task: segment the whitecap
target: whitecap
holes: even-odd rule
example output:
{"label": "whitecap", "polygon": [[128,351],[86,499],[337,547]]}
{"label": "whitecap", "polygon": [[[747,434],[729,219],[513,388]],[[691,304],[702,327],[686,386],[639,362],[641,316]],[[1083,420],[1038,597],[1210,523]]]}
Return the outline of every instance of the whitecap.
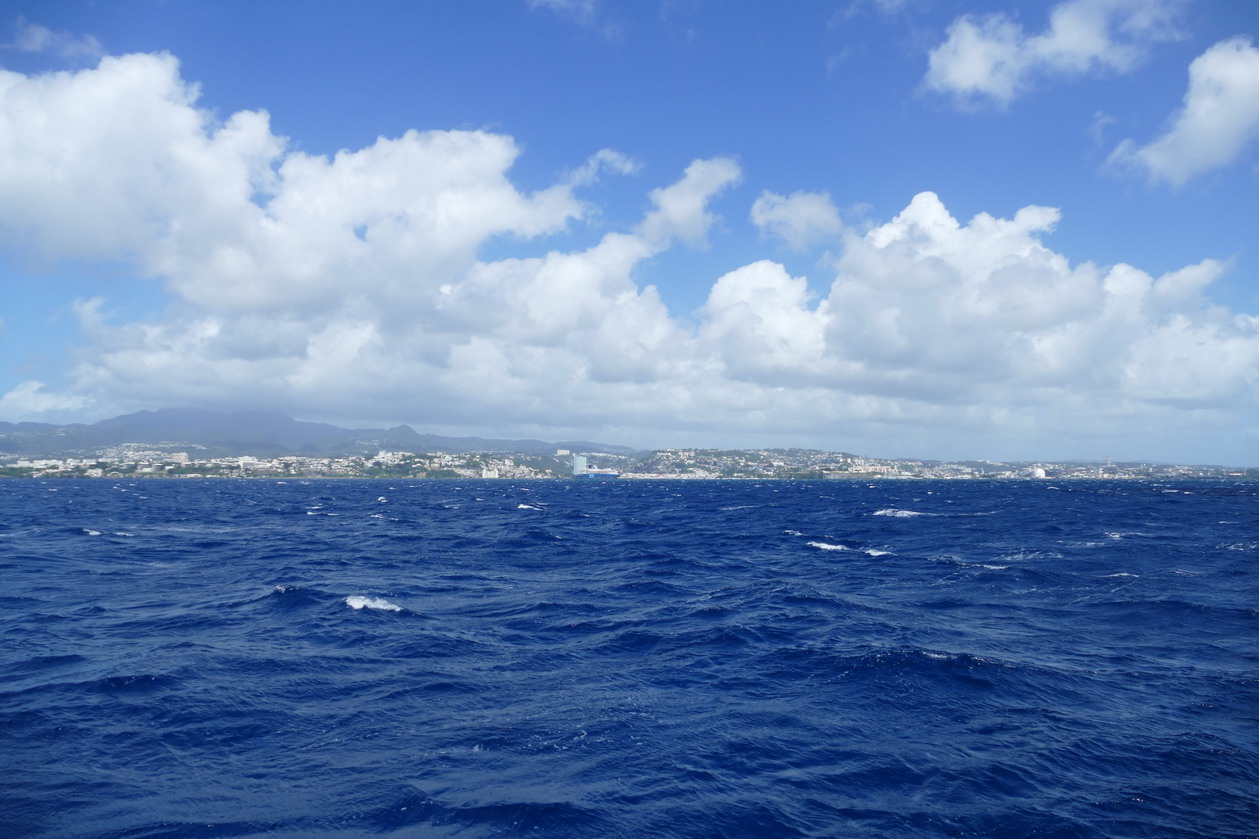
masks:
{"label": "whitecap", "polygon": [[798,537],[803,535],[802,531],[788,529],[790,530],[783,530],[784,534]]}
{"label": "whitecap", "polygon": [[903,510],[891,508],[876,511],[871,515],[880,516],[885,516],[903,518],[922,516],[927,514],[922,512],[907,510]]}
{"label": "whitecap", "polygon": [[864,551],[868,555],[872,557],[877,557],[882,556],[891,555],[892,552],[883,550],[873,549],[868,549]]}
{"label": "whitecap", "polygon": [[1059,559],[1064,556],[1056,551],[1022,550],[1013,553],[1001,555],[999,558],[1003,560],[1009,560],[1022,561],[1044,559]]}
{"label": "whitecap", "polygon": [[516,509],[521,510],[532,510],[539,511],[542,509],[540,507],[523,503],[518,504]]}
{"label": "whitecap", "polygon": [[369,517],[373,519],[384,519],[385,517],[384,515],[380,514],[371,514]]}
{"label": "whitecap", "polygon": [[93,536],[97,536],[102,535],[102,532],[100,531],[88,528],[82,528],[82,532],[86,535]]}
{"label": "whitecap", "polygon": [[846,551],[850,549],[845,546],[813,541],[809,541],[807,545],[821,550],[832,551]]}
{"label": "whitecap", "polygon": [[1126,577],[1135,578],[1139,576],[1139,575],[1134,574],[1126,572],[1119,572],[1112,574],[1108,575],[1104,575],[1105,578],[1113,578]]}
{"label": "whitecap", "polygon": [[376,499],[378,503],[387,503],[388,499],[384,496],[380,496]]}
{"label": "whitecap", "polygon": [[401,607],[382,598],[378,598],[357,595],[347,597],[345,600],[346,605],[355,610],[367,609],[398,612],[404,611]]}

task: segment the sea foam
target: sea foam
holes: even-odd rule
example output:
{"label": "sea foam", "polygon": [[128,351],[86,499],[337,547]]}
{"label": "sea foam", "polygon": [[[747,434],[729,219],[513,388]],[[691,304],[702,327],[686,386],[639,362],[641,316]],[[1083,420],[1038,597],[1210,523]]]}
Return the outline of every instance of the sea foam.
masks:
{"label": "sea foam", "polygon": [[401,607],[385,599],[356,595],[345,598],[345,603],[351,608],[356,610],[367,609],[398,612],[404,611]]}

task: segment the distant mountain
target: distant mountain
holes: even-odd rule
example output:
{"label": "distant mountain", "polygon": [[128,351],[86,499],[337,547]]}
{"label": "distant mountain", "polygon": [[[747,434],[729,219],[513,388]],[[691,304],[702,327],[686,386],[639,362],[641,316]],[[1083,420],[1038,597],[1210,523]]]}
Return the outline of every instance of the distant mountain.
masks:
{"label": "distant mountain", "polygon": [[419,433],[406,424],[387,429],[349,429],[324,423],[298,421],[280,413],[255,411],[225,412],[188,408],[164,408],[119,416],[90,424],[0,423],[0,452],[31,457],[76,456],[127,443],[177,447],[182,444],[202,454],[212,456],[251,455],[265,458],[286,455],[333,456],[374,453],[381,449],[418,453],[431,452],[462,453],[478,451],[512,454],[547,454],[558,448],[626,454],[634,454],[634,449],[600,443],[492,439],[476,437],[448,437]]}

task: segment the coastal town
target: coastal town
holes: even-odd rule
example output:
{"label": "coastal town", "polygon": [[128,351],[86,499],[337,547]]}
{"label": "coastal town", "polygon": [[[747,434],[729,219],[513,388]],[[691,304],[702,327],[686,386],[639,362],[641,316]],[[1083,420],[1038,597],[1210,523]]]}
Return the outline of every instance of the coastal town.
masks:
{"label": "coastal town", "polygon": [[[1259,469],[1124,462],[1085,463],[965,461],[961,462],[871,458],[847,453],[797,449],[729,450],[709,449],[664,449],[646,453],[576,452],[557,448],[553,454],[506,454],[501,452],[421,453],[380,450],[374,453],[330,457],[291,455],[271,457],[251,456],[210,456],[185,443],[162,444],[120,444],[75,457],[39,458],[0,455],[0,477],[67,478],[358,478],[469,479],[565,479],[595,475],[625,479],[731,480],[1037,479],[1090,479],[1259,478]],[[574,470],[574,455],[584,467]]]}

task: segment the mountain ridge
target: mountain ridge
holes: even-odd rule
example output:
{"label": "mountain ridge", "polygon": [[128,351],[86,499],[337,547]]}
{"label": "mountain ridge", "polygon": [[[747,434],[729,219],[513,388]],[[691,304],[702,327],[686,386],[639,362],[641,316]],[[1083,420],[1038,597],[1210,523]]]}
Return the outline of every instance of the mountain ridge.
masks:
{"label": "mountain ridge", "polygon": [[489,452],[508,454],[547,454],[559,449],[634,454],[637,450],[622,446],[584,441],[546,441],[531,439],[506,439],[475,437],[452,437],[418,432],[405,423],[387,429],[358,429],[298,420],[278,412],[262,411],[225,412],[206,409],[173,407],[133,412],[87,424],[13,423],[0,421],[0,453],[33,457],[67,456],[127,444],[174,446],[184,443],[210,456],[338,456],[373,453],[381,449],[415,453],[438,452],[448,453]]}

